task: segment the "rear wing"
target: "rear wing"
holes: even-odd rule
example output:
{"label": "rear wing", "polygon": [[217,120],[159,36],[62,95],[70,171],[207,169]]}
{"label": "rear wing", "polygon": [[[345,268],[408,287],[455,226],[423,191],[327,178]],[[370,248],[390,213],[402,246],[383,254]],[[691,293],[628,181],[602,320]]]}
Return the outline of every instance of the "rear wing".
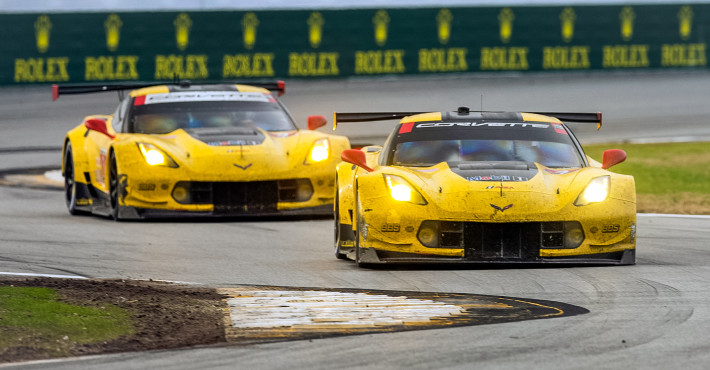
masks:
{"label": "rear wing", "polygon": [[429,112],[374,112],[352,113],[343,113],[333,112],[333,130],[336,130],[338,122],[366,122],[390,120],[394,120],[401,119],[408,116],[425,113]]}
{"label": "rear wing", "polygon": [[[89,93],[112,91],[119,91],[130,90],[154,86],[169,85],[178,85],[182,87],[189,87],[192,83],[185,80],[176,82],[162,83],[124,83],[84,85],[61,85],[52,84],[52,100],[54,101],[58,99],[60,95],[84,94]],[[218,83],[221,84],[240,84],[264,88],[271,91],[277,91],[279,96],[285,94],[285,82],[280,80],[275,82],[233,82],[231,81]]]}
{"label": "rear wing", "polygon": [[580,113],[572,112],[574,113],[546,112],[529,112],[531,113],[549,116],[554,117],[564,122],[583,123],[597,123],[597,131],[602,127],[602,112],[590,113]]}
{"label": "rear wing", "polygon": [[[352,113],[342,113],[334,112],[333,117],[333,130],[336,130],[338,122],[364,122],[403,119],[405,117],[429,112],[374,112]],[[585,123],[597,123],[597,131],[602,127],[602,112],[593,113],[561,112],[528,112],[530,113],[554,117],[564,122]],[[483,111],[479,113],[501,113],[503,112]]]}

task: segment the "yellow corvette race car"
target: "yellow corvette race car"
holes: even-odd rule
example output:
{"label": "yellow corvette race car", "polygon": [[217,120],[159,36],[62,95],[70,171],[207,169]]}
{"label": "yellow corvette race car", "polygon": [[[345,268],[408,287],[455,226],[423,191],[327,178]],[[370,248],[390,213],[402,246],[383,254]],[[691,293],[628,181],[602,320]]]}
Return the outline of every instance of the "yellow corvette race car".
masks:
{"label": "yellow corvette race car", "polygon": [[354,259],[358,265],[401,263],[527,263],[616,264],[635,264],[636,220],[635,184],[633,177],[609,172],[608,168],[627,159],[624,151],[614,149],[604,152],[602,164],[586,156],[578,141],[564,122],[595,122],[601,127],[601,113],[547,113],[481,112],[462,107],[453,112],[334,113],[334,123],[394,119],[402,119],[382,146],[367,146],[361,150],[349,149],[342,153],[343,162],[337,167],[335,211],[335,253],[337,257]]}
{"label": "yellow corvette race car", "polygon": [[[326,123],[324,116],[309,116],[308,121],[309,130],[299,130],[285,107],[270,91],[284,92],[284,82],[261,84],[194,84],[185,81],[172,85],[153,85],[53,86],[53,96],[116,90],[122,99],[113,115],[88,115],[81,124],[67,133],[63,145],[62,171],[64,175],[66,204],[71,214],[90,213],[121,219],[185,216],[234,216],[312,214],[331,214],[333,205],[334,185],[333,171],[340,161],[340,152],[351,147],[347,138],[312,131]],[[125,98],[121,92],[132,89]]]}

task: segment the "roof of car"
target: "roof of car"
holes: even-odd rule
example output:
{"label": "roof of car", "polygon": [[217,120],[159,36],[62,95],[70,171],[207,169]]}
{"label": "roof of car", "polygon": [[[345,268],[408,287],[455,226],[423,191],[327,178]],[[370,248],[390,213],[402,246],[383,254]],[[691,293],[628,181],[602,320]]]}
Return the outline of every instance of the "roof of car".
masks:
{"label": "roof of car", "polygon": [[185,86],[175,85],[157,85],[138,89],[130,91],[130,96],[133,97],[155,94],[178,92],[205,91],[227,91],[250,92],[257,92],[266,94],[270,94],[269,90],[261,87],[239,84],[206,84],[202,85],[196,84],[194,85]]}

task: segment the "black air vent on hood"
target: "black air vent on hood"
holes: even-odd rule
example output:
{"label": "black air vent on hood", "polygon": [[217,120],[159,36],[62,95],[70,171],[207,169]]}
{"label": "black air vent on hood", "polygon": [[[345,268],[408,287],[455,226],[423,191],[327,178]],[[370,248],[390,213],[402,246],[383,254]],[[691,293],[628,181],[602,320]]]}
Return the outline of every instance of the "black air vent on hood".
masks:
{"label": "black air vent on hood", "polygon": [[266,136],[259,130],[246,127],[229,127],[227,128],[202,128],[190,129],[184,130],[191,136],[212,146],[248,145],[257,145],[262,143]]}
{"label": "black air vent on hood", "polygon": [[470,181],[528,181],[538,173],[537,167],[532,163],[513,161],[482,161],[478,162],[450,162],[449,166],[452,172]]}

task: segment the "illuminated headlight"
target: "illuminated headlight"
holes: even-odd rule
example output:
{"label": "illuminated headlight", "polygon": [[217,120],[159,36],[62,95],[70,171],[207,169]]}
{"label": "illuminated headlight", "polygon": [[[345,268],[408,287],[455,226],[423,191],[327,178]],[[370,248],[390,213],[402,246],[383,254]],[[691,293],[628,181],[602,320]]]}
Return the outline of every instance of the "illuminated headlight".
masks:
{"label": "illuminated headlight", "polygon": [[329,147],[329,142],[327,138],[323,138],[316,141],[311,148],[305,162],[306,164],[310,164],[319,163],[324,161],[328,159],[330,154]]}
{"label": "illuminated headlight", "polygon": [[161,150],[152,144],[146,143],[137,143],[139,149],[147,163],[152,166],[164,166],[168,167],[177,168],[178,166],[170,157]]}
{"label": "illuminated headlight", "polygon": [[384,174],[385,181],[390,192],[392,198],[398,201],[409,202],[420,205],[426,205],[427,203],[421,194],[416,190],[405,180],[399,176]]}
{"label": "illuminated headlight", "polygon": [[574,204],[577,206],[581,206],[593,203],[601,202],[605,200],[608,196],[610,187],[610,180],[609,176],[603,176],[592,179],[582,192],[580,194]]}

